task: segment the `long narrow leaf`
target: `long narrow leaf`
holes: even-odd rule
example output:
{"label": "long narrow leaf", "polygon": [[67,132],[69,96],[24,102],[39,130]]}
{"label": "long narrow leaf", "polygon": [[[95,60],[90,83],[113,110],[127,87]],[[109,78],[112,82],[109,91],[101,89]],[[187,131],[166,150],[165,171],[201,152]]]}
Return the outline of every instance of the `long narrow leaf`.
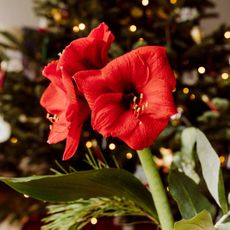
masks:
{"label": "long narrow leaf", "polygon": [[97,197],[114,197],[114,196],[126,198],[134,202],[147,212],[157,220],[157,216],[150,192],[143,186],[141,182],[130,173],[121,169],[102,169],[98,170],[93,170],[77,172],[65,175],[34,176],[21,178],[7,178],[1,177],[0,180],[19,192],[25,194],[37,199],[54,202],[64,202],[77,200],[81,198],[86,199]]}
{"label": "long narrow leaf", "polygon": [[201,165],[202,171],[203,176],[209,191],[217,203],[222,209],[225,214],[228,210],[228,206],[225,194],[224,184],[222,176],[221,168],[220,163],[218,156],[208,140],[205,136],[201,131],[197,129],[196,132],[197,133],[196,137],[197,149],[196,147],[198,157]]}

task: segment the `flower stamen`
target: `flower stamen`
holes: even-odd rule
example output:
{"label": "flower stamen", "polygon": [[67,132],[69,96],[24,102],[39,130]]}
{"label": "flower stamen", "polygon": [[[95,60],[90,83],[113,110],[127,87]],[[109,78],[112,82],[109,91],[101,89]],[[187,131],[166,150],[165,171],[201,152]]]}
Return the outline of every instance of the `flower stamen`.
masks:
{"label": "flower stamen", "polygon": [[138,118],[139,116],[140,115],[141,115],[148,106],[148,102],[147,101],[144,103],[142,103],[143,101],[144,96],[143,93],[140,93],[138,97],[136,96],[133,97],[133,103],[131,107],[133,111],[135,117]]}
{"label": "flower stamen", "polygon": [[58,118],[56,114],[55,114],[52,116],[51,114],[47,113],[46,118],[52,123],[59,121],[58,120]]}

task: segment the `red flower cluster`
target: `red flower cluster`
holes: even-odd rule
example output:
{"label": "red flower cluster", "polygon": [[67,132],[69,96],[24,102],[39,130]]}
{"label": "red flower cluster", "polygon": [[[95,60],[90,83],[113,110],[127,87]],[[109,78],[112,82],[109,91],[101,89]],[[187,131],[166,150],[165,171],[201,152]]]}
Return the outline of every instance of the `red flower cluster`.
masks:
{"label": "red flower cluster", "polygon": [[[167,125],[170,116],[176,113],[172,95],[172,91],[175,87],[176,81],[173,73],[167,60],[165,49],[161,47],[149,46],[143,47],[130,52],[113,60],[107,64],[107,52],[110,45],[113,40],[113,36],[105,24],[101,24],[98,28],[94,29],[87,38],[78,39],[73,42],[66,48],[58,61],[52,62],[43,71],[44,75],[51,80],[51,84],[42,96],[41,103],[53,116],[47,116],[53,124],[49,138],[49,143],[55,143],[66,138],[67,142],[63,158],[68,160],[74,153],[78,145],[81,128],[83,123],[92,111],[92,124],[93,128],[106,137],[111,136],[118,137],[135,150],[139,150],[151,145],[161,132]],[[75,88],[72,79],[77,83]]]}
{"label": "red flower cluster", "polygon": [[114,38],[113,34],[108,29],[107,25],[103,23],[89,33],[88,37],[77,39],[70,43],[70,45],[65,48],[60,57],[59,60],[52,62],[45,67],[42,74],[52,82],[50,84],[43,94],[41,100],[41,105],[46,108],[48,113],[47,117],[52,123],[51,130],[47,142],[53,144],[66,139],[66,145],[63,157],[64,160],[71,158],[74,154],[78,146],[81,131],[83,123],[90,116],[90,110],[86,101],[82,95],[73,84],[72,76],[80,71],[90,69],[98,69],[103,67],[108,61],[107,52]]}

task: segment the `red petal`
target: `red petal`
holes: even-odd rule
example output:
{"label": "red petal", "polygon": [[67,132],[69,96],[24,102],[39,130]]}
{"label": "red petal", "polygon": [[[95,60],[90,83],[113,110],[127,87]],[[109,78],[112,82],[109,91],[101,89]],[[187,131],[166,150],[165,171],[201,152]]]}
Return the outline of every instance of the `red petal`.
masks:
{"label": "red petal", "polygon": [[61,77],[62,77],[61,74],[60,70],[58,70],[57,65],[58,65],[58,61],[53,61],[50,63],[45,67],[44,68],[42,72],[43,75],[50,80],[53,84],[61,89],[63,89],[63,87]]}
{"label": "red petal", "polygon": [[92,122],[93,128],[100,132],[102,135],[107,136],[117,136],[122,134],[123,135],[130,132],[130,131],[136,126],[137,120],[133,115],[132,111],[128,110],[125,109],[122,105],[122,100],[123,94],[117,93],[113,93],[109,94],[106,94],[102,95],[96,100],[94,108],[92,112]]}
{"label": "red petal", "polygon": [[70,122],[74,120],[77,120],[78,126],[84,123],[87,118],[89,117],[90,113],[91,112],[87,103],[84,99],[77,98],[77,102],[74,104],[69,105],[68,109],[66,110],[66,114],[67,120],[71,121]]}
{"label": "red petal", "polygon": [[148,101],[148,106],[144,111],[145,114],[149,114],[156,119],[166,119],[168,118],[172,115],[176,113],[176,110],[172,94],[171,89],[166,81],[159,79],[154,80],[156,81],[151,81],[145,86],[143,90],[144,96],[144,101],[145,99],[147,103]]}
{"label": "red petal", "polygon": [[52,128],[49,135],[48,140],[49,144],[54,144],[63,140],[67,137],[68,131],[69,122],[67,122],[65,118],[65,114],[63,113],[58,116],[58,121],[53,123]]}
{"label": "red petal", "polygon": [[77,122],[73,122],[71,125],[68,136],[67,135],[65,150],[63,156],[63,160],[67,160],[71,158],[75,153],[77,149],[79,143],[80,137],[82,126],[78,126]]}
{"label": "red petal", "polygon": [[164,47],[152,46],[146,46],[135,50],[140,56],[143,60],[145,60],[150,69],[150,73],[149,80],[152,81],[148,83],[153,84],[156,79],[160,79],[165,80],[172,90],[175,89],[176,84],[176,80],[173,72],[168,62],[166,52]]}
{"label": "red petal", "polygon": [[[60,57],[59,66],[63,66],[63,68],[67,71],[70,76],[72,76],[77,72],[82,70],[91,69],[98,69],[104,66],[107,62],[107,52],[104,56],[103,49],[105,43],[103,42],[104,41],[87,38],[81,38],[74,41],[68,46],[65,49]],[[102,59],[105,57],[106,59]]]}
{"label": "red petal", "polygon": [[66,113],[67,119],[67,120],[71,122],[70,127],[66,141],[66,145],[65,150],[63,156],[63,160],[66,160],[72,157],[75,153],[77,149],[79,142],[82,127],[85,121],[89,116],[90,114],[90,110],[86,102],[81,100],[82,99],[77,99],[77,103],[75,105],[71,104],[68,108]]}
{"label": "red petal", "polygon": [[50,113],[53,114],[58,114],[65,109],[65,108],[67,104],[67,100],[66,95],[64,91],[57,87],[52,83],[50,83],[50,84],[46,90],[44,92],[40,100],[41,105]]}
{"label": "red petal", "polygon": [[133,149],[137,150],[141,150],[145,148],[150,146],[155,140],[166,126],[167,126],[168,122],[168,119],[154,119],[151,117],[146,115],[141,117],[140,120],[141,123],[138,123],[136,126],[129,134],[117,136],[121,139],[129,146]]}
{"label": "red petal", "polygon": [[114,36],[109,30],[108,26],[103,22],[104,23],[102,23],[97,27],[92,30],[88,36],[88,38],[92,38],[105,41],[107,43],[110,45],[113,41],[114,40]]}
{"label": "red petal", "polygon": [[63,68],[67,71],[70,76],[72,76],[77,72],[82,70],[91,69],[98,69],[103,67],[108,61],[108,50],[110,45],[114,39],[114,37],[110,31],[108,31],[108,26],[103,23],[98,27],[96,28],[90,33],[88,37],[84,38],[77,39],[70,43],[65,49],[60,57],[59,66],[63,66]]}
{"label": "red petal", "polygon": [[91,70],[87,71],[82,71],[75,74],[73,78],[75,81],[77,85],[79,90],[83,93],[91,109],[93,109],[94,104],[96,99],[101,95],[107,93],[111,93],[112,91],[109,87],[108,83],[102,74],[100,70]]}
{"label": "red petal", "polygon": [[65,88],[65,90],[69,104],[76,104],[77,99],[76,98],[77,93],[74,86],[72,77],[68,75],[68,74],[63,68],[62,70],[62,81]]}
{"label": "red petal", "polygon": [[148,66],[142,58],[134,51],[133,51],[126,54],[115,59],[109,63],[101,70],[102,74],[106,79],[108,82],[109,87],[115,92],[123,92],[128,89],[133,89],[138,91],[147,83],[149,76],[149,68]]}
{"label": "red petal", "polygon": [[109,31],[108,27],[105,23],[101,23],[98,27],[92,30],[88,37],[89,38],[93,38],[97,40],[103,40],[104,42],[103,46],[102,47],[101,54],[101,58],[102,68],[108,61],[108,51],[111,44],[114,40],[114,35]]}

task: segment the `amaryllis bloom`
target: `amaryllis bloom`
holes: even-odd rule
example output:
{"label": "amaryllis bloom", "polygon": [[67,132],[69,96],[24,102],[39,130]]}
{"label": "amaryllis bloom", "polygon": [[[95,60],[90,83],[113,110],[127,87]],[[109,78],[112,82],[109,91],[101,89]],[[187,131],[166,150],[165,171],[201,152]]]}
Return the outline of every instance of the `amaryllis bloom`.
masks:
{"label": "amaryllis bloom", "polygon": [[51,130],[48,139],[48,143],[54,144],[63,140],[66,139],[66,145],[63,157],[64,160],[68,159],[73,156],[78,146],[81,132],[82,126],[85,121],[89,116],[90,112],[87,102],[74,84],[72,77],[73,75],[82,70],[93,69],[98,69],[104,66],[108,61],[108,50],[110,45],[114,38],[113,34],[108,29],[107,25],[102,23],[90,33],[88,37],[77,39],[70,43],[64,50],[60,56],[60,59],[52,62],[45,67],[42,74],[52,82],[50,84],[41,97],[41,104],[48,112],[47,118],[52,122]]}
{"label": "amaryllis bloom", "polygon": [[173,99],[172,92],[175,87],[176,81],[167,59],[165,49],[161,47],[147,46],[135,50],[117,58],[112,61],[100,70],[82,71],[74,76],[80,90],[85,96],[92,111],[92,127],[106,137],[111,136],[120,138],[133,149],[140,150],[151,145],[168,123],[170,116],[176,113]]}

